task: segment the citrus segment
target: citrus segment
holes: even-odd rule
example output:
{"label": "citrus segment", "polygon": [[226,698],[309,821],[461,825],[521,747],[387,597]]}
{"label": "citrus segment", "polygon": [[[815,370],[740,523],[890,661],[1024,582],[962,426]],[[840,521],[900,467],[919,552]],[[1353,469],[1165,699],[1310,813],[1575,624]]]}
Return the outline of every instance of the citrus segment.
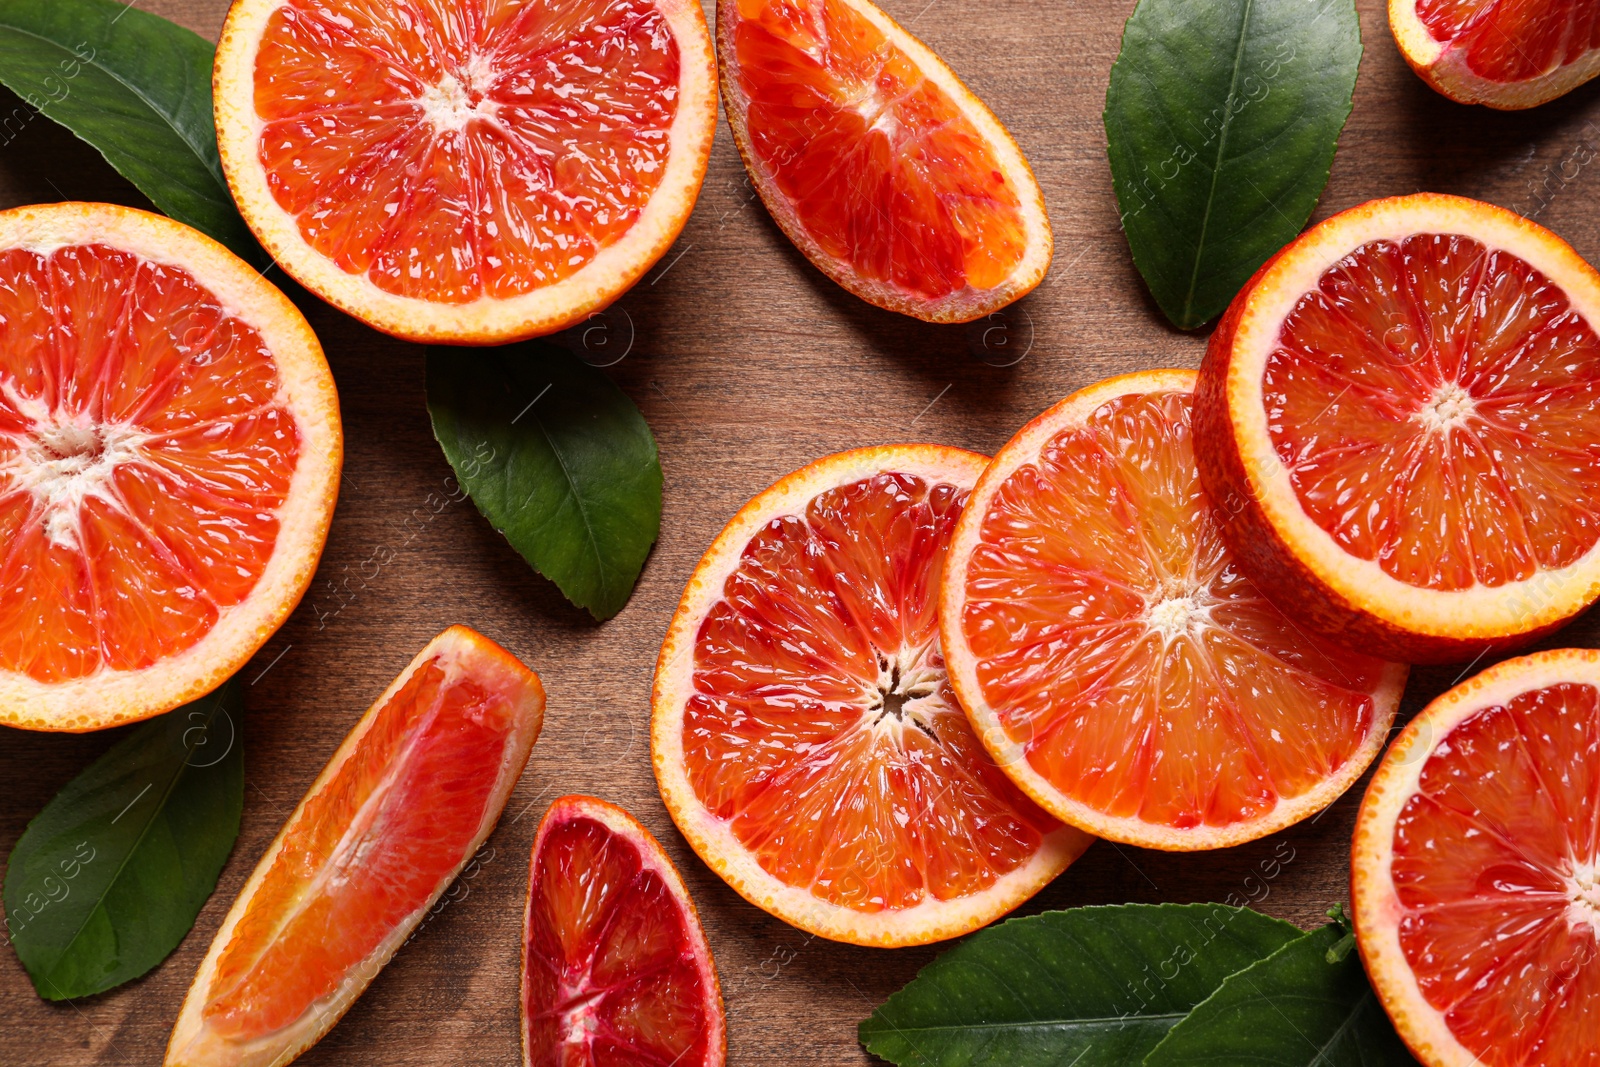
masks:
{"label": "citrus segment", "polygon": [[326,1033],[398,948],[492,830],[536,740],[542,721],[544,695],[537,677],[504,650],[468,628],[457,626],[445,631],[424,649],[357,724],[265,854],[227,917],[194,981],[168,1047],[168,1067],[254,1067],[286,1063]]}
{"label": "citrus segment", "polygon": [[530,1067],[718,1067],[725,1062],[725,1029],[719,982],[695,909],[675,869],[650,833],[621,808],[589,797],[567,796],[554,802],[542,822],[533,849],[524,937],[522,1003],[525,1063]]}
{"label": "citrus segment", "polygon": [[729,123],[756,187],[778,224],[817,267],[847,289],[873,304],[934,321],[964,321],[980,317],[1019,298],[1039,282],[1050,259],[1051,239],[1039,188],[1011,136],[941,60],[867,0],[720,0],[718,11],[719,52]]}
{"label": "citrus segment", "polygon": [[979,483],[954,534],[939,610],[952,685],[991,755],[1035,800],[1058,817],[1094,834],[1147,847],[1181,850],[1219,847],[1264,836],[1324,807],[1353,782],[1377,754],[1396,708],[1406,668],[1349,652],[1305,634],[1242,575],[1221,537],[1214,509],[1199,486],[1190,430],[1192,372],[1150,371],[1110,380],[1075,394],[1044,413],[1005,445]]}
{"label": "citrus segment", "polygon": [[1289,246],[1245,287],[1214,336],[1201,375],[1198,421],[1203,479],[1228,516],[1225,532],[1261,585],[1316,627],[1363,647],[1419,662],[1467,658],[1559,625],[1600,593],[1600,434],[1589,415],[1600,401],[1600,338],[1592,324],[1600,305],[1600,277],[1552,234],[1499,208],[1457,198],[1421,194],[1369,204],[1334,217]]}
{"label": "citrus segment", "polygon": [[787,477],[746,505],[711,546],[688,585],[658,662],[651,733],[656,774],[668,809],[700,856],[746,898],[795,926],[838,940],[879,945],[921,943],[964,934],[1023,902],[1079,855],[1089,840],[1042,813],[988,760],[948,687],[937,631],[937,596],[949,535],[985,460],[971,453],[934,446],[890,446],[829,456]]}
{"label": "citrus segment", "polygon": [[314,573],[334,506],[342,446],[334,385],[316,339],[296,309],[253,271],[209,239],[169,219],[111,205],[63,204],[0,212],[0,721],[40,729],[92,729],[157,714],[206,692],[241,667],[295,606]]}
{"label": "citrus segment", "polygon": [[1389,0],[1390,26],[1406,60],[1434,89],[1461,103],[1479,103],[1502,109],[1522,109],[1544,103],[1572,90],[1600,72],[1600,23],[1591,0]]}
{"label": "citrus segment", "polygon": [[1380,765],[1361,808],[1354,842],[1352,884],[1358,942],[1379,995],[1407,1043],[1429,1067],[1481,1064],[1491,1067],[1535,1067],[1594,1063],[1600,1026],[1600,685],[1600,654],[1560,649],[1502,663],[1435,700],[1408,726]]}
{"label": "citrus segment", "polygon": [[218,122],[223,164],[246,219],[269,250],[308,287],[376,327],[409,338],[486,344],[549,332],[584,317],[620,294],[664,252],[685,222],[703,178],[715,116],[711,43],[699,6],[686,0],[421,0],[397,6],[357,0],[242,0],[231,11],[217,59]]}

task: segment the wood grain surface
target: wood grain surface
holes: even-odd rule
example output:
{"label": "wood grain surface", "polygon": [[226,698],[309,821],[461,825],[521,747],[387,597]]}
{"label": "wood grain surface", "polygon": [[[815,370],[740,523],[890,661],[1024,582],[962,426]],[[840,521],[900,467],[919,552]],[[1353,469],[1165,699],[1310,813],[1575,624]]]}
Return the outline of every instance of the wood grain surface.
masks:
{"label": "wood grain surface", "polygon": [[[992,453],[1023,422],[1071,391],[1117,372],[1199,364],[1205,338],[1167,328],[1136,274],[1119,230],[1100,119],[1107,77],[1133,0],[885,0],[887,10],[939,52],[1014,132],[1043,186],[1056,237],[1056,259],[1041,288],[998,319],[973,326],[931,326],[869,307],[827,281],[786,242],[753,194],[723,125],[699,205],[673,251],[579,339],[642,409],[659,439],[666,482],[663,532],[630,605],[614,620],[598,626],[537,577],[470,504],[451,500],[448,466],[431,435],[424,402],[422,349],[389,339],[300,293],[337,378],[348,439],[343,492],[316,583],[297,613],[247,668],[246,799],[242,833],[218,888],[183,945],[148,977],[96,998],[56,1005],[39,1000],[11,951],[0,948],[0,1065],[157,1064],[186,988],[225,911],[272,836],[352,724],[412,655],[447,624],[466,622],[499,641],[540,672],[550,695],[546,730],[477,874],[375,980],[342,1022],[300,1061],[308,1067],[517,1065],[518,938],[530,841],[550,799],[586,791],[626,806],[658,835],[688,883],[706,926],[726,994],[732,1064],[861,1064],[855,1024],[934,956],[938,949],[872,950],[829,943],[797,931],[742,901],[697,859],[676,833],[657,795],[648,757],[648,698],[655,655],[687,575],[711,539],[742,502],[787,472],[822,454],[868,444],[926,439]],[[1377,196],[1432,190],[1490,199],[1540,219],[1593,261],[1600,253],[1600,104],[1600,83],[1529,113],[1458,107],[1429,91],[1399,59],[1378,0],[1360,0],[1365,49],[1354,105],[1317,217]],[[1022,911],[1122,902],[1234,900],[1310,927],[1346,896],[1347,852],[1359,787],[1318,818],[1260,843],[1205,855],[1166,855],[1100,842]],[[148,205],[91,150],[41,117],[0,148],[0,206],[78,198]],[[0,848],[8,852],[33,814],[117,735],[51,736],[0,730]],[[139,5],[216,39],[228,0],[138,0]],[[1401,718],[1452,683],[1459,668],[1415,671]],[[1594,645],[1597,623],[1583,620],[1546,645]],[[20,105],[2,93],[0,115]]]}

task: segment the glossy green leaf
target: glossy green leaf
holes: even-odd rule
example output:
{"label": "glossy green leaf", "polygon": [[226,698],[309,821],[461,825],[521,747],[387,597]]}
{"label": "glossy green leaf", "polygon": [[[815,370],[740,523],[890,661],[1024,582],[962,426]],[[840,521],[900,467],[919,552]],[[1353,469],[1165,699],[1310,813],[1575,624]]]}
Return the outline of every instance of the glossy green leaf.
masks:
{"label": "glossy green leaf", "polygon": [[3,0],[0,4],[0,81],[28,105],[0,118],[0,146],[10,142],[37,111],[63,125],[103,154],[109,163],[169,216],[203,231],[259,267],[267,261],[236,210],[219,163],[212,108],[213,45],[190,30],[116,0]]}
{"label": "glossy green leaf", "polygon": [[4,889],[7,933],[40,996],[54,1001],[98,993],[148,972],[184,938],[214,886],[238,834],[243,800],[242,707],[238,682],[229,682],[213,694],[138,726],[65,787],[29,825],[9,857]]}
{"label": "glossy green leaf", "polygon": [[1336,922],[1300,938],[1224,981],[1220,988],[1177,1024],[1145,1059],[1145,1067],[1412,1067],[1416,1065],[1372,992],[1357,952],[1343,951],[1349,932]]}
{"label": "glossy green leaf", "polygon": [[1215,904],[1083,907],[1012,920],[973,935],[938,958],[859,1025],[860,1039],[870,1052],[903,1067],[967,1067],[971,1065],[1114,1067],[1136,1064],[1192,1008],[1213,993],[1226,977],[1302,936],[1298,928],[1250,910]]}
{"label": "glossy green leaf", "polygon": [[1133,258],[1161,309],[1180,328],[1193,329],[1216,317],[1260,265],[1302,229],[1327,182],[1338,138],[1349,112],[1362,48],[1354,0],[1140,0],[1125,28],[1121,51],[1110,74],[1104,118],[1113,182]]}
{"label": "glossy green leaf", "polygon": [[460,481],[480,510],[538,572],[552,580],[567,598],[599,619],[611,618],[625,606],[661,525],[662,476],[655,439],[637,407],[604,373],[552,344],[532,342],[493,349],[433,348],[427,358],[427,394],[434,432]]}

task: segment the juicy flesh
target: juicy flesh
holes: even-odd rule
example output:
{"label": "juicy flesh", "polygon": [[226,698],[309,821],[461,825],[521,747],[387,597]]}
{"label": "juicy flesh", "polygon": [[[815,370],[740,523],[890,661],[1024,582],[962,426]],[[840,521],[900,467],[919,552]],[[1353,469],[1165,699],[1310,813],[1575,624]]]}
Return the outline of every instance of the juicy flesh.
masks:
{"label": "juicy flesh", "polygon": [[1448,44],[1453,50],[1464,52],[1468,69],[1480,77],[1501,83],[1534,79],[1575,61],[1600,45],[1600,10],[1592,0],[1418,0],[1415,13],[1435,40]]}
{"label": "juicy flesh", "polygon": [[1008,181],[987,142],[950,96],[927,78],[906,53],[842,0],[740,0],[733,38],[736,59],[729,65],[747,102],[746,127],[761,170],[823,254],[865,282],[922,299],[939,299],[967,288],[992,289],[1007,280],[1027,249],[1018,193]]}
{"label": "juicy flesh", "polygon": [[1237,569],[1198,481],[1190,433],[1190,395],[1176,391],[1124,395],[1098,407],[1082,425],[1062,429],[1045,443],[1036,461],[1017,467],[992,497],[968,566],[962,626],[974,656],[981,693],[1032,769],[1065,797],[1104,815],[1176,828],[1225,827],[1254,820],[1326,781],[1350,761],[1375,724],[1372,698],[1383,664],[1311,638],[1276,609]]}
{"label": "juicy flesh", "polygon": [[261,122],[259,154],[272,194],[316,251],[388,293],[450,304],[515,297],[571,277],[635,225],[665,171],[678,95],[680,53],[666,20],[651,0],[287,0],[269,19],[255,63],[255,108]]}
{"label": "juicy flesh", "polygon": [[44,253],[18,248],[0,251],[0,667],[48,683],[145,668],[192,647],[252,591],[272,556],[300,447],[299,427],[281,400],[276,364],[258,333],[222,308],[218,298],[182,268],[150,262],[109,246],[84,243]]}
{"label": "juicy flesh", "polygon": [[937,634],[937,588],[952,531],[969,490],[900,473],[883,473],[818,494],[801,514],[774,518],[752,538],[699,630],[694,650],[694,690],[686,706],[683,738],[688,777],[701,803],[728,827],[769,875],[829,902],[870,914],[959,898],[983,890],[1029,861],[1056,824],[1021,793],[988,758],[948,686]]}
{"label": "juicy flesh", "polygon": [[1400,902],[1399,942],[1423,995],[1462,1044],[1491,1067],[1556,1067],[1600,1062],[1600,840],[1600,692],[1590,685],[1566,683],[1535,690],[1474,714],[1439,740],[1422,769],[1418,790],[1403,806],[1394,832],[1391,876]]}
{"label": "juicy flesh", "polygon": [[1460,235],[1418,234],[1400,242],[1380,241],[1361,246],[1328,270],[1286,317],[1262,378],[1269,433],[1304,511],[1350,555],[1376,562],[1387,575],[1408,585],[1448,591],[1520,581],[1574,562],[1591,549],[1600,535],[1600,425],[1592,417],[1600,402],[1600,339],[1556,285],[1518,257]]}
{"label": "juicy flesh", "polygon": [[372,979],[365,963],[423,916],[421,911],[453,875],[483,825],[517,721],[509,698],[493,683],[438,655],[421,665],[376,715],[376,720],[332,780],[306,799],[287,831],[287,837],[218,960],[203,1018],[213,1033],[240,1043],[272,1034],[304,1018],[338,990]]}
{"label": "juicy flesh", "polygon": [[536,1067],[699,1067],[709,1059],[709,961],[698,958],[690,937],[686,909],[657,871],[643,862],[639,846],[592,818],[577,816],[564,818],[547,832],[536,860],[526,958],[524,1018],[530,1063]]}

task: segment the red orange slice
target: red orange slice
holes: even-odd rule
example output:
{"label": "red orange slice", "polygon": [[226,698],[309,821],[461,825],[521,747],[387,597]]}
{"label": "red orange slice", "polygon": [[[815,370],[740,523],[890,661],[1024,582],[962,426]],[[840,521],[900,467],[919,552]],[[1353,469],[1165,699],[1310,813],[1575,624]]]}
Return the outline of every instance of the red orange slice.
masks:
{"label": "red orange slice", "polygon": [[1056,823],[1022,794],[984,753],[947,685],[937,628],[936,599],[950,533],[986,459],[968,452],[929,444],[861,449],[826,457],[785,478],[744,506],[713,543],[688,583],[658,660],[653,702],[652,749],[657,779],[668,810],[700,857],[748,900],[804,930],[858,944],[893,946],[947,939],[983,925],[1031,896],[1088,847],[1088,837]]}
{"label": "red orange slice", "polygon": [[1358,818],[1352,857],[1352,890],[1358,943],[1374,987],[1407,1044],[1427,1067],[1578,1067],[1600,1062],[1600,652],[1559,649],[1506,661],[1445,693],[1414,719],[1391,747],[1370,784]]}
{"label": "red orange slice", "polygon": [[308,289],[376,328],[412,340],[481,344],[505,342],[558,330],[609,304],[669,248],[691,211],[706,169],[715,123],[715,75],[709,30],[696,0],[237,0],[224,27],[216,58],[215,101],[221,163],[244,218],[273,257]]}
{"label": "red orange slice", "polygon": [[543,724],[544,694],[537,676],[499,646],[466,627],[454,626],[435,638],[392,683],[345,740],[261,860],[217,933],[189,991],[168,1046],[165,1067],[280,1067],[329,1031],[405,940],[493,829]]}
{"label": "red orange slice", "polygon": [[1041,193],[1016,143],[992,113],[933,52],[867,0],[719,0],[717,26],[721,82],[730,128],[755,186],[774,219],[810,261],[842,287],[873,304],[930,321],[954,322],[974,320],[1019,298],[1040,283],[1051,257],[1052,239]]}
{"label": "red orange slice", "polygon": [[1592,0],[1389,0],[1389,22],[1405,60],[1437,91],[1459,102],[1510,110],[1531,107],[1565,94],[1600,73],[1600,6]]}
{"label": "red orange slice", "polygon": [[112,205],[68,203],[0,211],[0,722],[34,729],[87,731],[159,714],[210,691],[239,669],[287,618],[312,580],[335,506],[342,454],[342,433],[334,384],[316,338],[296,308],[257,273],[208,237],[167,218]]}
{"label": "red orange slice", "polygon": [[593,798],[569,795],[554,802],[542,821],[533,848],[524,935],[522,1001],[524,1060],[527,1067],[720,1067],[725,1061],[725,1026],[718,978],[695,909],[676,870],[651,834],[623,809]]}
{"label": "red orange slice", "polygon": [[1286,247],[1241,290],[1210,341],[1197,392],[1196,427],[1203,484],[1220,506],[1225,535],[1251,577],[1298,620],[1358,648],[1413,662],[1465,660],[1527,641],[1566,622],[1600,595],[1600,356],[1600,276],[1555,234],[1502,208],[1458,197],[1418,194],[1370,202],[1326,220]]}
{"label": "red orange slice", "polygon": [[1193,371],[1148,371],[1115,378],[1075,393],[1038,417],[1004,446],[978,483],[952,538],[939,611],[950,681],[989,753],[1026,792],[1057,817],[1099,836],[1152,848],[1191,850],[1235,844],[1270,834],[1328,805],[1356,780],[1379,751],[1401,695],[1407,668],[1344,650],[1307,634],[1243,575],[1220,537],[1219,517],[1198,483],[1190,421]]}

